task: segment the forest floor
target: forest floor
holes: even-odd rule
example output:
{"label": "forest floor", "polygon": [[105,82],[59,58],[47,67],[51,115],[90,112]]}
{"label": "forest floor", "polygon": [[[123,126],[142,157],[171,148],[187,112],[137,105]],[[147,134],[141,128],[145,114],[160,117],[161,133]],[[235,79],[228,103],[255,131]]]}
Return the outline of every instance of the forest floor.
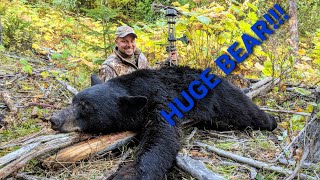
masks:
{"label": "forest floor", "polygon": [[[254,99],[259,106],[274,109],[289,110],[293,113],[273,113],[279,125],[273,132],[257,131],[248,130],[244,132],[234,131],[220,132],[212,130],[198,129],[191,127],[186,128],[181,139],[183,146],[181,152],[205,163],[207,168],[227,179],[284,179],[285,175],[264,169],[257,169],[245,164],[238,163],[218,155],[193,144],[196,140],[242,156],[265,162],[273,161],[299,132],[311,116],[293,114],[304,110],[306,114],[311,112],[316,98],[312,93],[317,84],[294,85],[298,87],[303,87],[304,91],[294,90],[294,86],[284,85],[288,83],[283,80],[281,85],[270,92]],[[2,148],[6,144],[17,142],[26,137],[33,138],[41,135],[56,134],[50,127],[49,117],[56,111],[66,106],[71,102],[73,95],[58,82],[54,74],[66,71],[57,67],[46,58],[35,57],[26,57],[3,53],[0,57],[0,91],[7,91],[14,105],[19,110],[15,113],[10,111],[5,103],[0,98],[0,157],[20,148],[18,147]],[[25,166],[21,168],[16,174],[25,173],[39,178],[62,179],[96,179],[115,170],[119,161],[127,162],[133,160],[137,143],[136,141],[99,156],[94,155],[87,159],[59,169],[51,169],[43,166],[43,160],[51,154],[49,153],[32,160]],[[195,179],[175,165],[168,174],[166,179]],[[317,168],[301,169],[301,173],[309,174],[314,177],[320,176],[320,163],[313,165]],[[33,72],[29,74],[23,71],[24,66],[19,63],[20,58],[26,58]],[[271,164],[294,170],[294,165],[282,165],[276,162]],[[288,151],[288,158],[292,159],[293,154]],[[125,153],[127,158],[122,158]]]}

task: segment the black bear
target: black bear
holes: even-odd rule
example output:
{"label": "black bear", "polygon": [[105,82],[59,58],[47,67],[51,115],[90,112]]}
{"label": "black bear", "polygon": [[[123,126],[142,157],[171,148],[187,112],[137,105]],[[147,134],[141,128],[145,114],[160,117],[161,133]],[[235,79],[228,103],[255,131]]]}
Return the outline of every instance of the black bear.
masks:
{"label": "black bear", "polygon": [[[63,110],[56,113],[50,119],[53,129],[63,132],[78,131],[82,131],[92,133],[110,133],[124,131],[132,131],[137,132],[142,136],[138,149],[136,160],[132,163],[123,167],[109,178],[112,179],[144,179],[148,180],[163,179],[167,170],[171,167],[180,148],[179,137],[179,129],[183,120],[173,116],[175,122],[174,126],[170,125],[161,114],[162,110],[170,111],[168,104],[175,98],[179,98],[182,91],[188,89],[190,83],[199,78],[202,70],[185,67],[169,67],[155,70],[148,69],[138,70],[130,74],[117,77],[110,80],[105,83],[93,85],[98,82],[94,77],[92,86],[78,93],[73,99],[72,104]],[[221,78],[220,83],[211,90],[208,90],[205,97],[200,100],[194,100],[193,108],[189,112],[185,113],[183,119],[204,122],[206,127],[220,130],[235,129],[242,130],[246,128],[266,130],[272,131],[277,125],[273,117],[260,110],[240,89],[234,87],[225,80]],[[183,104],[187,103],[186,100],[181,100]]]}

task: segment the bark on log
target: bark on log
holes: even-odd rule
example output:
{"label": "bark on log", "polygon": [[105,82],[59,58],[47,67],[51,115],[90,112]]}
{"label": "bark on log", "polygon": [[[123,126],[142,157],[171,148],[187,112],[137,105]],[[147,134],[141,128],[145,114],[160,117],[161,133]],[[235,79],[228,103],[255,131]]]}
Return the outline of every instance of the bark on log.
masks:
{"label": "bark on log", "polygon": [[176,160],[177,166],[193,176],[194,177],[200,180],[208,179],[208,180],[212,179],[213,180],[224,180],[226,179],[206,168],[204,164],[201,161],[193,159],[190,157],[186,155],[178,154],[176,158]]}
{"label": "bark on log", "polygon": [[107,151],[109,151],[118,148],[132,140],[136,134],[132,132],[127,131],[127,132],[120,133],[101,136],[82,142],[76,144],[66,148],[60,151],[55,154],[44,160],[43,165],[48,168],[58,168],[63,167],[68,164],[72,164],[79,161],[86,159],[93,155],[102,154]]}

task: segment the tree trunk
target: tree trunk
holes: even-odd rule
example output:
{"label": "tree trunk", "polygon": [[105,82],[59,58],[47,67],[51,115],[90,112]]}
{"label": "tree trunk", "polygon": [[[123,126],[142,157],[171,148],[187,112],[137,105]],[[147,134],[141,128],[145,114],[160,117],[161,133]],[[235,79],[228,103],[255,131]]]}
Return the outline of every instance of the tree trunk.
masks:
{"label": "tree trunk", "polygon": [[298,49],[298,27],[297,10],[297,1],[295,0],[289,0],[289,17],[290,15],[289,24],[290,40],[290,45],[293,49],[292,53],[293,55],[297,55]]}

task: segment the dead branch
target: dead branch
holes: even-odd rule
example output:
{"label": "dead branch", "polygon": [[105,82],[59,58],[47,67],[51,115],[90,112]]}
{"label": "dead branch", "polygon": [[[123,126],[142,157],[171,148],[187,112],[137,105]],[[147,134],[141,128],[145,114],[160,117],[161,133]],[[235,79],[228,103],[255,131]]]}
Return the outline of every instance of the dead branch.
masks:
{"label": "dead branch", "polygon": [[[316,114],[320,112],[320,108],[317,106],[313,108],[312,116],[317,117],[317,119],[310,125],[306,131],[305,136],[305,137],[298,140],[299,144],[303,145],[304,146],[304,150],[308,149],[310,151],[308,156],[307,159],[308,162],[314,162],[316,163],[320,161],[320,136],[320,119],[318,115]],[[318,86],[315,90],[315,95],[316,99],[315,103],[318,104],[320,103],[320,86]]]}
{"label": "dead branch", "polygon": [[250,87],[250,90],[255,90],[264,85],[270,82],[270,80],[271,82],[273,78],[271,77],[266,77],[266,78],[255,83]]}
{"label": "dead branch", "polygon": [[280,78],[278,78],[273,81],[269,82],[266,84],[258,88],[257,89],[250,92],[246,94],[250,99],[252,99],[262,93],[266,93],[268,91],[276,84],[280,82]]}
{"label": "dead branch", "polygon": [[[309,169],[316,170],[320,168],[320,167],[313,163],[304,162],[301,166],[303,169]],[[289,165],[293,166],[296,165],[297,162],[296,162],[292,160],[288,160],[284,158],[281,158],[277,161],[280,163],[285,165]]]}
{"label": "dead branch", "polygon": [[198,179],[210,179],[219,180],[223,180],[226,179],[206,168],[204,164],[201,161],[193,159],[190,157],[186,155],[178,154],[176,158],[176,160],[177,166],[190,174],[194,177]]}
{"label": "dead branch", "polygon": [[0,99],[2,99],[9,109],[9,110],[15,114],[16,112],[17,114],[17,109],[12,100],[11,101],[11,97],[7,91],[1,91],[0,94]]}
{"label": "dead branch", "polygon": [[278,155],[276,159],[275,159],[270,162],[275,162],[279,160],[288,149],[296,142],[299,138],[300,137],[305,133],[305,131],[310,124],[312,124],[312,123],[316,118],[316,116],[312,118],[304,127],[298,134],[291,142],[291,143],[284,148],[283,148],[282,152]]}
{"label": "dead branch", "polygon": [[303,157],[301,159],[297,164],[297,165],[291,175],[284,180],[290,180],[294,179],[297,175],[298,171],[299,171],[301,166],[307,157],[309,153],[309,151],[308,149],[305,153],[304,151]]}
{"label": "dead branch", "polygon": [[[198,142],[194,143],[198,146],[207,148],[209,150],[219,155],[233,160],[242,163],[244,163],[257,168],[261,168],[287,175],[289,175],[293,173],[293,171],[277,166],[272,165],[259,161],[248,158],[231,153],[208,145],[203,143]],[[302,179],[315,179],[314,177],[304,174],[301,173],[299,176]]]}
{"label": "dead branch", "polygon": [[186,139],[187,144],[189,144],[189,142],[194,136],[197,131],[197,130],[196,126],[191,133],[190,132],[190,136],[189,134],[188,137]]}
{"label": "dead branch", "polygon": [[40,144],[39,142],[35,142],[35,143],[30,144],[21,148],[20,149],[8,154],[9,155],[6,155],[0,158],[0,168],[3,164],[4,165],[14,160],[19,158],[22,154],[26,154],[26,153],[31,151],[39,146]]}
{"label": "dead branch", "polygon": [[299,112],[292,111],[288,110],[282,110],[272,109],[268,108],[260,107],[261,110],[272,112],[284,113],[291,114],[295,114],[305,116],[311,116],[311,113]]}
{"label": "dead branch", "polygon": [[[18,170],[24,166],[31,160],[42,155],[54,150],[65,147],[79,140],[79,138],[77,134],[70,134],[70,136],[69,137],[54,139],[54,140],[43,143],[35,148],[29,151],[24,154],[21,154],[18,158],[7,164],[3,167],[0,170],[0,179],[4,179],[12,173]],[[15,152],[13,152],[5,156],[8,156]]]}
{"label": "dead branch", "polygon": [[[59,134],[42,136],[14,144],[9,144],[2,147],[11,147],[18,144],[25,146],[18,150],[12,152],[0,158],[0,166],[5,165],[0,170],[0,179],[5,178],[25,165],[31,160],[49,152],[65,147],[77,142],[81,139],[87,139],[89,136],[80,136],[80,134],[75,133],[71,133],[67,134]],[[94,154],[101,154],[107,151],[115,149],[123,145],[129,141],[133,138],[135,134],[131,132],[123,132],[121,133],[103,136],[97,138],[82,142],[81,143],[63,150],[55,155],[50,157],[44,165],[50,165],[51,163],[60,164],[64,162],[74,162],[77,160],[82,160]]]}
{"label": "dead branch", "polygon": [[76,95],[78,92],[75,88],[68,84],[67,82],[60,80],[57,79],[57,80],[62,86],[73,94]]}
{"label": "dead branch", "polygon": [[136,134],[132,132],[124,132],[115,134],[100,136],[74,145],[66,148],[60,151],[55,154],[44,160],[43,165],[49,168],[56,168],[63,167],[63,165],[68,164],[72,164],[72,163],[86,159],[93,155],[102,154],[107,151],[109,151],[118,148],[132,140],[133,138]]}

